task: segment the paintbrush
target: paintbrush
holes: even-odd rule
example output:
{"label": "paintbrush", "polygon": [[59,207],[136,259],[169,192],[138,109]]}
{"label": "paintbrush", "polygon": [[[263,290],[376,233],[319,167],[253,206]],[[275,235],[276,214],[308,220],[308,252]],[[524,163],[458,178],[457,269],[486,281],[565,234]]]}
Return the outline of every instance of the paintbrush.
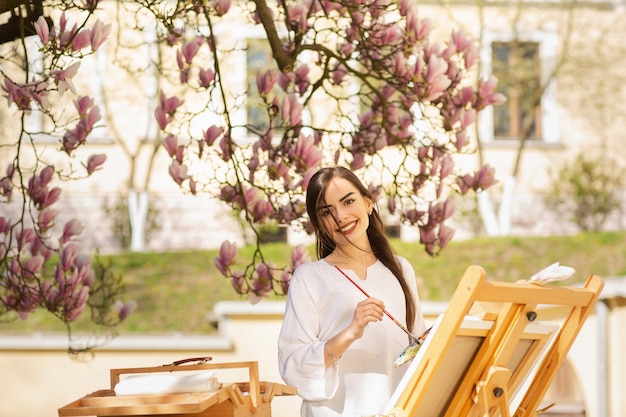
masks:
{"label": "paintbrush", "polygon": [[[413,340],[418,340],[418,338],[411,333],[407,328],[394,317],[385,309],[383,309],[383,313],[388,317],[399,327]],[[371,298],[369,294],[365,291],[353,280],[341,269],[337,266],[334,267],[345,277],[358,289],[368,298]]]}

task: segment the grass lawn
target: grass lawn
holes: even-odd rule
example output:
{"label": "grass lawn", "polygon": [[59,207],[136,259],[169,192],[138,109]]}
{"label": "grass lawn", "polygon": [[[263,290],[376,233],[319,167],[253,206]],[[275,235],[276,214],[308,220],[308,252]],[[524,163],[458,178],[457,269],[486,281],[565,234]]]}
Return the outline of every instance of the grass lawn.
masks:
{"label": "grass lawn", "polygon": [[[555,262],[574,267],[577,271],[575,277],[563,283],[569,285],[584,281],[588,275],[595,274],[605,277],[626,275],[626,232],[538,238],[530,237],[482,238],[451,243],[437,258],[428,257],[420,244],[392,240],[396,251],[412,263],[416,271],[420,296],[423,300],[444,301],[449,299],[466,267],[471,264],[484,266],[489,279],[500,281],[514,281],[530,277],[533,273]],[[217,302],[223,300],[247,300],[233,291],[228,280],[222,277],[213,264],[217,251],[191,251],[158,253],[126,253],[110,257],[115,270],[123,274],[127,298],[138,302],[138,309],[116,329],[121,333],[155,332],[207,333],[212,330],[206,316]],[[65,326],[48,313],[40,311],[30,315],[27,319],[0,323],[0,332],[65,331]],[[290,248],[283,244],[266,244],[265,255],[282,266],[290,256]],[[76,330],[92,330],[87,313],[76,324]],[[242,248],[239,255],[242,260],[251,249]]]}

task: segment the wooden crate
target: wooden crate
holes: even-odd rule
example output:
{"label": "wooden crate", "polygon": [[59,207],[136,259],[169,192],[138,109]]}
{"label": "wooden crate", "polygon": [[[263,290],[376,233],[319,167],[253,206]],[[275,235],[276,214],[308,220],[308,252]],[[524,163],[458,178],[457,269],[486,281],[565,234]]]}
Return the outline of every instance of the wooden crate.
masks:
{"label": "wooden crate", "polygon": [[[275,396],[296,394],[296,388],[277,383],[258,381],[258,362],[234,362],[230,363],[205,363],[182,366],[178,363],[154,367],[111,369],[111,388],[96,391],[66,405],[58,410],[59,417],[83,416],[115,416],[119,417],[130,416],[160,416],[167,415],[179,417],[271,417],[271,402]],[[114,389],[122,374],[146,374],[150,373],[220,369],[233,369],[236,368],[248,368],[249,381],[221,384],[219,390],[212,392],[116,396]]]}

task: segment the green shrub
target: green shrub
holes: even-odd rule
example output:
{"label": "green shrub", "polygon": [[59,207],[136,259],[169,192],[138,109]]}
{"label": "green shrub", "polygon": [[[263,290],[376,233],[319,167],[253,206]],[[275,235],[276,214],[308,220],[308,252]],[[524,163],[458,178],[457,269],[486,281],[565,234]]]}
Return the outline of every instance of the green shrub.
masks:
{"label": "green shrub", "polygon": [[594,157],[579,154],[573,163],[566,163],[553,173],[550,186],[545,196],[545,203],[549,209],[559,214],[565,214],[583,231],[601,231],[609,215],[620,207],[622,190],[624,186],[624,168],[606,156]]}

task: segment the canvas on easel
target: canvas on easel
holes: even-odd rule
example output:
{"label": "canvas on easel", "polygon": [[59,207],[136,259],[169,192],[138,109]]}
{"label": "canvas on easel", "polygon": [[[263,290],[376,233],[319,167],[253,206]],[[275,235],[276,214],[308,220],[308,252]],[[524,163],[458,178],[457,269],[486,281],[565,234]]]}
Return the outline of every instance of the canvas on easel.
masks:
{"label": "canvas on easel", "polygon": [[[397,417],[452,417],[463,416],[498,417],[525,417],[534,416],[557,371],[598,298],[603,284],[598,276],[590,276],[582,289],[524,283],[487,282],[485,272],[480,266],[470,266],[466,271],[454,294],[446,311],[437,321],[417,356],[413,360],[387,407],[385,415]],[[550,306],[556,306],[565,310],[564,318],[559,321],[543,322],[537,313]]]}

